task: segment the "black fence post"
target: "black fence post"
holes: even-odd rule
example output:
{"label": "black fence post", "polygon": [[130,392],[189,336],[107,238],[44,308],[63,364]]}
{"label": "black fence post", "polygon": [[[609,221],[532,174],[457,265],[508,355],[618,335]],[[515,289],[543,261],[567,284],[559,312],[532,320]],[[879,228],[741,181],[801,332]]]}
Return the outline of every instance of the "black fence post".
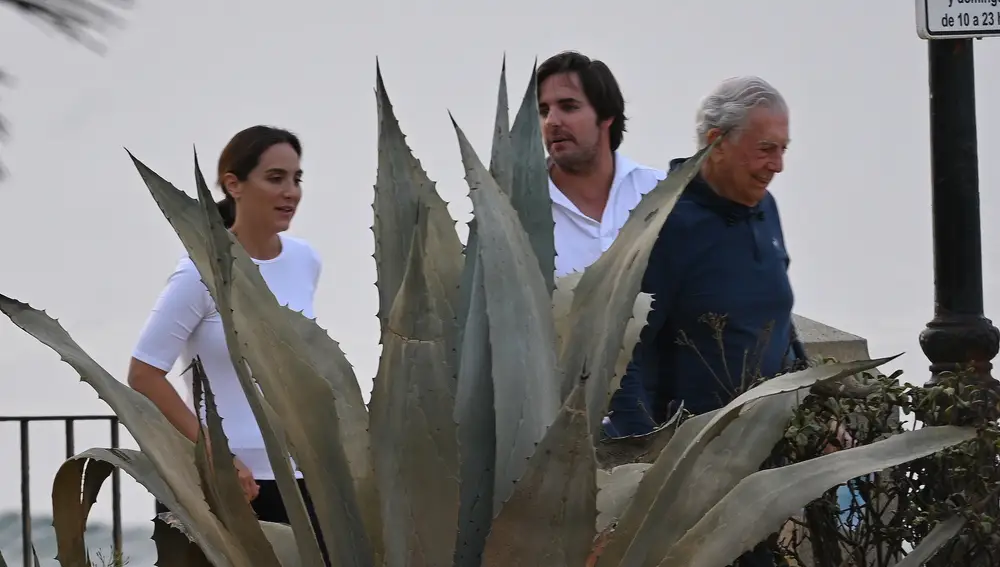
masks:
{"label": "black fence post", "polygon": [[33,567],[33,544],[30,505],[31,507],[30,492],[30,445],[29,422],[25,420],[19,422],[20,430],[20,457],[21,479],[21,504],[22,512],[21,516],[22,526],[22,563],[24,567]]}
{"label": "black fence post", "polygon": [[[122,534],[121,501],[121,485],[120,470],[116,467],[112,472],[112,496],[113,506],[112,510],[113,520],[113,535],[114,549],[116,557],[121,554],[123,549]],[[120,429],[119,427],[120,423],[117,416],[112,416],[110,420],[110,437],[112,449],[119,449],[120,445],[119,435]]]}
{"label": "black fence post", "polygon": [[[75,423],[81,421],[107,421],[110,426],[110,448],[115,449],[120,448],[120,423],[116,415],[84,415],[70,416],[51,415],[47,416],[0,416],[0,422],[17,422],[19,426],[20,442],[20,478],[23,566],[34,567],[34,554],[32,534],[30,446],[30,423],[35,422],[63,421],[65,428],[65,458],[69,459],[76,455],[75,442]],[[112,474],[112,523],[114,550],[116,556],[123,552],[123,531],[121,505],[121,472],[116,468]]]}

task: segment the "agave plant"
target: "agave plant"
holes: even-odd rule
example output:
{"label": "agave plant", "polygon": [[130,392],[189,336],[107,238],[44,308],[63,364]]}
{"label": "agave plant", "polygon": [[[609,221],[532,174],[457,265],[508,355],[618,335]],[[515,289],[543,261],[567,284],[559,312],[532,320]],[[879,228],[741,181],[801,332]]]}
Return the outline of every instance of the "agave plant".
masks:
{"label": "agave plant", "polygon": [[55,320],[17,300],[0,295],[0,308],[14,323],[58,353],[108,403],[139,444],[139,451],[90,449],[65,462],[53,482],[53,514],[62,566],[88,566],[83,534],[87,516],[102,483],[115,467],[125,470],[174,512],[155,528],[160,566],[322,566],[320,547],[294,482],[290,456],[303,472],[332,563],[338,567],[496,566],[723,567],[764,539],[809,501],[836,484],[968,441],[977,431],[953,427],[930,427],[792,466],[758,471],[781,436],[795,407],[812,386],[830,384],[887,362],[890,358],[823,365],[778,377],[748,391],[723,408],[621,443],[645,447],[646,463],[618,462],[597,437],[602,417],[649,309],[649,297],[639,293],[641,278],[660,227],[711,148],[706,147],[648,194],[632,213],[613,246],[584,273],[554,280],[553,228],[533,72],[513,125],[509,126],[505,71],[501,75],[492,158],[487,169],[453,119],[474,210],[467,246],[462,246],[444,200],[407,146],[377,70],[378,158],[373,225],[383,351],[367,408],[353,370],[339,346],[316,322],[279,305],[246,252],[223,226],[195,157],[195,200],[132,157],[138,172],[199,270],[222,316],[231,357],[263,435],[291,525],[259,523],[241,494],[210,388],[197,360],[192,363],[197,397],[204,397],[207,419],[198,443],[192,443],[173,428],[151,402],[112,377],[80,347]]}

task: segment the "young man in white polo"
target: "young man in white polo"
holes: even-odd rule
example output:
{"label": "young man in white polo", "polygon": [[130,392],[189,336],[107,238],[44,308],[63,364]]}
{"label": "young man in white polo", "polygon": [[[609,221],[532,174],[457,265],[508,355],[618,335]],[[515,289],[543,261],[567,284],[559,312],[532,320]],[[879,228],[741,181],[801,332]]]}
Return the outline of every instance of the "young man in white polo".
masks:
{"label": "young man in white polo", "polygon": [[537,69],[538,100],[544,142],[549,156],[549,174],[554,230],[556,277],[583,271],[608,249],[640,199],[666,177],[665,171],[636,163],[618,152],[625,130],[624,98],[618,84],[607,65],[576,52],[568,51],[552,56],[541,64]]}
{"label": "young man in white polo", "polygon": [[[625,131],[624,98],[617,82],[607,65],[576,52],[568,51],[549,57],[537,69],[538,99],[544,144],[549,156],[549,185],[554,223],[555,277],[585,270],[609,248],[641,198],[667,176],[665,171],[636,163],[618,151]],[[648,405],[647,400],[641,397],[641,390],[634,388],[617,392],[612,405],[629,409]],[[610,419],[604,418],[605,435],[618,436]]]}

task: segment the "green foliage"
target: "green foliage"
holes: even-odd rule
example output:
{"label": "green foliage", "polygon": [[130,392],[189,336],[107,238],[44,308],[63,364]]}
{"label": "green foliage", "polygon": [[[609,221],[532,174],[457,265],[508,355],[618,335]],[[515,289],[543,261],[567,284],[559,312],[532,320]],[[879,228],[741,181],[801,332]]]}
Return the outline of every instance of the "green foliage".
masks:
{"label": "green foliage", "polygon": [[[819,457],[831,443],[838,443],[833,431],[837,425],[846,427],[860,446],[933,425],[953,425],[978,429],[979,434],[968,442],[834,487],[805,508],[781,543],[784,553],[799,564],[820,567],[847,565],[855,567],[888,567],[896,564],[905,556],[916,563],[916,551],[907,555],[907,550],[924,541],[943,548],[928,565],[995,565],[1000,556],[1000,536],[994,526],[1000,497],[1000,428],[996,425],[1000,410],[1000,396],[995,383],[983,383],[971,373],[946,375],[935,385],[921,387],[899,382],[900,371],[890,376],[866,375],[867,381],[877,388],[865,397],[848,397],[828,392],[808,396],[797,410],[777,451],[789,462],[800,462]],[[837,499],[836,488],[850,490],[850,501],[845,508]],[[913,424],[903,424],[903,416],[911,417]]]}
{"label": "green foliage", "polygon": [[54,521],[62,566],[87,567],[84,524],[100,487],[114,466],[133,476],[172,511],[155,525],[160,566],[322,565],[318,543],[293,480],[290,458],[301,468],[316,509],[329,556],[336,567],[482,566],[723,567],[779,529],[786,519],[830,487],[859,476],[929,456],[978,437],[975,427],[948,425],[904,433],[866,446],[763,471],[759,467],[783,437],[803,395],[849,384],[850,377],[888,362],[890,358],[820,365],[764,381],[734,397],[725,407],[638,438],[596,441],[602,417],[649,309],[649,297],[639,293],[641,279],[661,225],[713,146],[705,147],[642,199],[610,249],[582,274],[555,281],[550,208],[534,81],[530,81],[513,126],[507,129],[505,92],[501,89],[489,170],[458,126],[454,125],[475,215],[464,251],[444,201],[408,147],[378,71],[379,162],[373,206],[382,354],[369,408],[365,408],[353,369],[339,347],[316,323],[279,305],[245,250],[223,226],[195,159],[195,200],[132,157],[139,174],[194,262],[220,312],[232,361],[260,428],[291,524],[253,523],[249,505],[239,497],[209,384],[197,360],[192,364],[198,399],[204,394],[207,419],[196,444],[179,434],[146,398],[118,382],[88,356],[55,320],[17,300],[0,295],[0,312],[58,354],[108,403],[139,444],[140,451],[91,449],[63,463],[53,484]]}
{"label": "green foliage", "polygon": [[98,567],[127,567],[130,563],[129,558],[119,551],[117,552],[112,550],[109,556],[106,556],[102,550],[98,550],[94,556],[97,562],[94,564]]}
{"label": "green foliage", "polygon": [[[993,529],[1000,497],[997,418],[1000,414],[1000,386],[992,380],[983,381],[971,371],[946,375],[934,386],[920,387],[899,383],[900,370],[889,376],[867,373],[831,384],[817,384],[796,409],[780,442],[764,463],[764,468],[782,467],[818,458],[849,446],[865,446],[926,425],[949,425],[975,428],[980,433],[970,441],[941,452],[833,486],[789,520],[779,537],[769,538],[776,554],[791,564],[818,567],[914,567],[920,565],[994,565],[1000,554],[1000,538]],[[740,369],[724,368],[725,376],[713,375],[729,396],[722,403],[763,382],[758,370],[747,365]],[[725,316],[708,312],[700,321],[712,329],[718,350],[708,355],[724,358]],[[830,358],[817,357],[797,363],[792,371],[837,362]],[[706,358],[682,332],[676,343],[694,349],[707,366]],[[767,325],[760,333],[756,350],[765,348],[770,333]],[[902,416],[911,416],[915,423],[904,428]],[[844,508],[843,493],[848,492],[850,502]],[[735,381],[732,370],[740,371]],[[733,392],[728,385],[738,384]]]}

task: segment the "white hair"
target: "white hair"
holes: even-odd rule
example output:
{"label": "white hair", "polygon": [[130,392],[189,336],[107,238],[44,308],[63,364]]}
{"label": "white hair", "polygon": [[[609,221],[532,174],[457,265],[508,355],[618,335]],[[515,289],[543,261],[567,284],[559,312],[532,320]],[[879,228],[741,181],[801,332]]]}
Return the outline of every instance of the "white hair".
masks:
{"label": "white hair", "polygon": [[743,76],[726,79],[701,101],[696,116],[696,131],[699,148],[708,144],[707,135],[710,130],[717,128],[725,132],[733,132],[738,138],[739,131],[744,125],[751,110],[759,106],[763,106],[782,113],[788,113],[787,105],[781,94],[764,79],[754,76]]}

